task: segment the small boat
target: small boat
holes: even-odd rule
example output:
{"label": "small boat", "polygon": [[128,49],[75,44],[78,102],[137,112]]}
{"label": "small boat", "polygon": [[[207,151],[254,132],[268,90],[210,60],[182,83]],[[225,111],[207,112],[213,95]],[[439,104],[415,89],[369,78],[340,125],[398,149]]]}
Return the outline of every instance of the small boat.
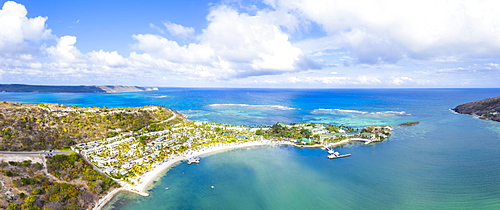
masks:
{"label": "small boat", "polygon": [[170,186],[164,188],[167,190],[171,188],[171,186]]}
{"label": "small boat", "polygon": [[210,187],[213,189],[216,187],[213,185]]}
{"label": "small boat", "polygon": [[335,152],[333,149],[327,148],[328,153],[330,154],[334,154]]}

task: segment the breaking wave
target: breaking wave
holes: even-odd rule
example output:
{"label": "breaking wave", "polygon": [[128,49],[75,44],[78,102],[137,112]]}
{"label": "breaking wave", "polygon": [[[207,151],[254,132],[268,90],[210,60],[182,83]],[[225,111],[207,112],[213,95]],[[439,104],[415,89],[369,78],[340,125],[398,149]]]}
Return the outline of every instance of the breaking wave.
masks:
{"label": "breaking wave", "polygon": [[387,111],[375,112],[371,112],[356,110],[333,109],[326,109],[320,108],[312,111],[310,112],[313,114],[351,114],[370,115],[388,115],[405,116],[412,115],[410,114],[409,114],[404,111]]}
{"label": "breaking wave", "polygon": [[241,104],[209,104],[211,105],[207,105],[207,107],[241,107],[245,108],[262,109],[281,110],[297,110],[297,108],[295,108],[279,105],[259,105]]}

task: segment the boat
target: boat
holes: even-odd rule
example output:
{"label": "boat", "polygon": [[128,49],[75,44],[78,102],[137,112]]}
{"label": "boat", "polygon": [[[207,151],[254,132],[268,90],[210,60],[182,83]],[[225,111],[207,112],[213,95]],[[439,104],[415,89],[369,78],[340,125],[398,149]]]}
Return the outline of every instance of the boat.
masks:
{"label": "boat", "polygon": [[164,188],[167,190],[171,188],[171,186],[170,186]]}
{"label": "boat", "polygon": [[330,154],[334,154],[335,152],[333,149],[327,148],[328,153]]}
{"label": "boat", "polygon": [[216,187],[213,185],[210,187],[213,189]]}

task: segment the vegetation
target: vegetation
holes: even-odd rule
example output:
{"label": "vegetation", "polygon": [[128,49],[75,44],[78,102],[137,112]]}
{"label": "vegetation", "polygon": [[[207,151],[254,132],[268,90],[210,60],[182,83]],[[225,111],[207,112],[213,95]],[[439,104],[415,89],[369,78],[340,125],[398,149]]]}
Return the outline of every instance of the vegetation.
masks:
{"label": "vegetation", "polygon": [[456,107],[451,110],[453,110],[458,113],[463,114],[475,115],[479,116],[479,118],[483,119],[496,121],[500,122],[500,97],[493,97],[491,98],[486,99],[479,101],[477,101],[459,105]]}
{"label": "vegetation", "polygon": [[[69,155],[57,155],[47,159],[48,171],[59,180],[55,180],[51,179],[44,173],[42,164],[29,161],[17,162],[10,161],[0,163],[0,180],[3,180],[3,186],[1,189],[0,204],[0,208],[11,209],[88,209],[92,207],[99,197],[105,194],[115,187],[120,187],[115,181],[98,172],[85,162],[83,158],[77,154]],[[5,175],[9,172],[10,176]]]}
{"label": "vegetation", "polygon": [[[277,138],[277,137],[289,139],[294,139],[300,142],[304,139],[308,139],[310,143],[317,142],[321,139],[319,134],[326,133],[339,133],[340,131],[345,132],[355,132],[356,130],[352,128],[343,125],[339,126],[333,125],[321,125],[313,123],[299,124],[293,124],[295,123],[289,125],[284,123],[277,123],[273,125],[264,129],[257,130],[256,133],[257,135],[261,135],[265,138]],[[344,139],[340,135],[337,139],[338,140]]]}
{"label": "vegetation", "polygon": [[112,179],[102,174],[94,169],[90,164],[85,162],[83,158],[79,154],[74,153],[70,155],[56,155],[52,157],[47,158],[47,162],[48,172],[54,175],[58,178],[64,181],[72,181],[81,179],[87,183],[87,187],[91,190],[98,195],[102,194],[107,191],[112,187],[118,187],[119,185]]}
{"label": "vegetation", "polygon": [[[153,125],[147,129],[155,130],[154,123],[160,124],[172,116],[173,111],[163,107],[157,107],[154,109],[124,109],[102,108],[87,109],[74,106],[63,106],[50,104],[34,105],[6,102],[0,102],[0,150],[15,151],[23,151],[57,149],[63,149],[79,143],[98,140],[104,138],[116,136],[120,133],[130,131],[137,131],[153,124]],[[162,124],[186,121],[185,118],[179,117],[171,121]]]}
{"label": "vegetation", "polygon": [[419,124],[421,122],[416,121],[418,122],[408,122],[397,125],[399,126],[411,126]]}

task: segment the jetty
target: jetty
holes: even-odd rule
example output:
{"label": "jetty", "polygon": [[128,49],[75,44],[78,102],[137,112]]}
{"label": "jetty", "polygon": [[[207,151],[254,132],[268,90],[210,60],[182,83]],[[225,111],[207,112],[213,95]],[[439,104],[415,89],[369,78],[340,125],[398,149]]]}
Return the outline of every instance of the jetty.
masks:
{"label": "jetty", "polygon": [[193,163],[199,163],[200,162],[200,158],[198,157],[191,157],[187,159],[188,163],[187,164],[189,165]]}
{"label": "jetty", "polygon": [[333,155],[328,155],[329,160],[330,159],[333,159],[347,157],[351,156],[351,154],[337,155],[331,154]]}
{"label": "jetty", "polygon": [[338,152],[336,152],[332,149],[328,148],[328,151],[329,155],[327,156],[329,159],[333,159],[347,157],[351,156],[351,154],[346,154],[342,155]]}

